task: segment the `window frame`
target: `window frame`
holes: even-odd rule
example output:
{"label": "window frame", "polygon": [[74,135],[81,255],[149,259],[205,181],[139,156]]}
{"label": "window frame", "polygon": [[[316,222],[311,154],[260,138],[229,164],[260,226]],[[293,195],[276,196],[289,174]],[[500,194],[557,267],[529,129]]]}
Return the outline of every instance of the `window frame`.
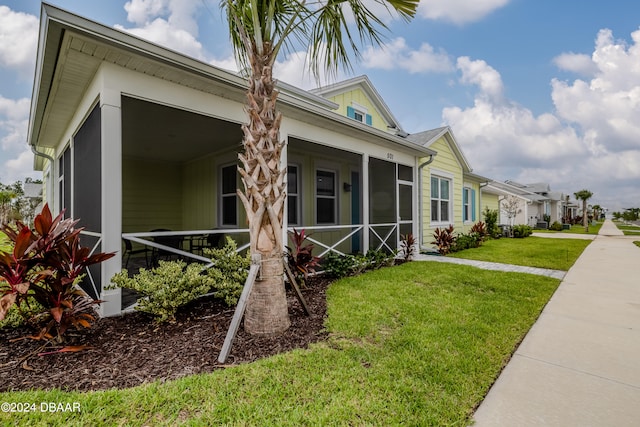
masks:
{"label": "window frame", "polygon": [[[314,173],[314,192],[315,218],[315,225],[335,225],[339,224],[339,211],[338,207],[339,199],[338,184],[339,178],[339,174],[337,170],[328,168],[316,167]],[[333,186],[333,196],[319,195],[318,192],[318,172],[330,173],[333,174],[334,179]],[[333,206],[333,222],[319,222],[318,217],[318,199],[329,199],[334,201]]]}
{"label": "window frame", "polygon": [[[289,163],[287,166],[287,225],[292,226],[299,226],[303,224],[301,204],[301,166],[296,163]],[[292,168],[296,168],[296,184],[297,190],[294,194],[289,191],[289,179],[288,175]],[[289,203],[290,197],[296,197],[295,206],[297,220],[296,222],[292,222],[288,215],[289,211]]]}
{"label": "window frame", "polygon": [[[224,178],[225,177],[224,170],[231,167],[235,168],[235,188],[238,189],[238,180],[237,163],[227,163],[219,166],[219,206],[218,211],[219,215],[218,226],[221,228],[237,228],[239,223],[239,211],[238,206],[239,200],[236,191],[232,193],[225,193],[224,190],[225,185]],[[229,199],[231,198],[235,199],[235,223],[225,223],[224,212],[224,207],[225,199]]]}
{"label": "window frame", "polygon": [[[454,183],[453,176],[446,176],[449,174],[436,173],[432,173],[430,177],[430,217],[432,226],[447,226],[453,223],[451,219],[453,215],[453,193]],[[442,181],[448,182],[448,198],[446,199],[441,198]],[[447,202],[447,219],[443,220],[442,211],[442,202]],[[433,183],[433,179],[437,180],[437,197],[433,196],[434,192]],[[436,219],[434,219],[433,201],[437,201]]]}

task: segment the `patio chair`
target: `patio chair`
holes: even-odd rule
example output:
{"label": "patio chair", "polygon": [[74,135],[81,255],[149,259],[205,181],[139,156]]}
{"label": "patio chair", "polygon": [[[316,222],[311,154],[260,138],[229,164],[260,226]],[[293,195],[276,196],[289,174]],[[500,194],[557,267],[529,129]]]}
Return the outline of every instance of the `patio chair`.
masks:
{"label": "patio chair", "polygon": [[191,248],[192,252],[202,254],[205,248],[218,248],[222,239],[223,234],[219,233],[209,234],[196,239],[192,240],[191,244]]}
{"label": "patio chair", "polygon": [[[154,236],[153,239],[155,243],[172,248],[178,249],[182,249],[183,236]],[[157,266],[159,260],[162,259],[167,261],[178,255],[165,249],[153,248],[152,265]],[[150,232],[166,232],[172,230],[166,229],[155,229]]]}
{"label": "patio chair", "polygon": [[145,257],[145,265],[147,269],[149,266],[149,259],[148,254],[152,251],[146,246],[141,247],[143,248],[133,250],[132,243],[129,239],[123,239],[125,247],[125,250],[123,254],[123,258],[125,258],[125,263],[124,267],[127,268],[131,257],[133,255],[144,253]]}

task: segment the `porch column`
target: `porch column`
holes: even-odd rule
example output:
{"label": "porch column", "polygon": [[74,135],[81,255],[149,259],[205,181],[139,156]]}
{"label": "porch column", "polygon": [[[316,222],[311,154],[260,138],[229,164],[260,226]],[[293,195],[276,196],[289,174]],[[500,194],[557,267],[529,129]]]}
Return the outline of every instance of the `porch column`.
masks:
{"label": "porch column", "polygon": [[102,215],[101,219],[102,233],[102,252],[116,252],[116,255],[101,264],[101,278],[102,288],[100,298],[105,301],[100,306],[100,316],[113,316],[121,314],[121,289],[105,290],[114,274],[120,272],[122,267],[122,245],[121,241],[122,225],[122,128],[121,107],[121,96],[119,91],[107,89],[101,93],[101,162],[102,172],[101,189]]}
{"label": "porch column", "polygon": [[[285,247],[288,243],[288,198],[288,177],[285,173],[284,180],[284,189],[286,193],[283,210],[282,229],[282,242]],[[283,118],[280,129],[280,140],[285,142],[285,144],[281,152],[281,171],[288,167],[288,148],[289,144],[288,133],[286,126],[286,119]],[[286,248],[282,247],[283,253],[286,253]]]}
{"label": "porch column", "polygon": [[362,153],[362,209],[363,231],[363,252],[366,253],[369,249],[369,241],[370,229],[369,231],[370,208],[369,169],[369,155],[366,153]]}

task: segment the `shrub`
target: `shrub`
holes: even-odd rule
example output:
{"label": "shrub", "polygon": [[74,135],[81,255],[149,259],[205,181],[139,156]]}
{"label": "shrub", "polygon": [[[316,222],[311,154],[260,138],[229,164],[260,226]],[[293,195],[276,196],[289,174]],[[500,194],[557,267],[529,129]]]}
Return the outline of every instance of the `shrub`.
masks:
{"label": "shrub", "polygon": [[457,235],[451,247],[451,252],[456,252],[472,248],[478,248],[481,244],[481,239],[478,233],[471,233],[469,234],[461,234]]}
{"label": "shrub", "polygon": [[175,313],[179,307],[207,293],[213,284],[213,280],[207,275],[201,274],[203,265],[197,264],[188,265],[183,261],[159,261],[159,266],[149,270],[144,268],[140,269],[139,273],[130,278],[126,269],[115,275],[110,281],[120,287],[132,289],[144,296],[139,299],[135,309],[156,316],[158,322],[171,321],[175,320]]}
{"label": "shrub", "polygon": [[324,258],[322,265],[325,273],[328,277],[336,279],[348,276],[354,273],[360,264],[360,263],[356,257],[352,255],[341,255],[334,252],[329,252]]}
{"label": "shrub", "polygon": [[289,267],[297,280],[303,283],[307,278],[309,273],[315,272],[315,268],[319,265],[320,258],[312,255],[314,244],[309,244],[303,245],[308,236],[305,235],[305,230],[301,230],[299,233],[294,228],[292,238],[293,248],[286,246],[287,251],[286,255]]}
{"label": "shrub", "polygon": [[527,225],[514,225],[513,228],[513,237],[518,238],[523,238],[527,237],[531,235],[533,231],[531,227]]}
{"label": "shrub", "polygon": [[487,207],[484,208],[483,215],[485,220],[487,233],[494,238],[500,236],[500,230],[498,226],[498,222],[499,210],[492,210]]}
{"label": "shrub", "polygon": [[37,319],[42,313],[46,312],[45,308],[32,298],[27,298],[20,306],[14,305],[9,309],[3,321],[0,321],[0,329],[7,327],[8,328],[16,328],[31,323]]}
{"label": "shrub", "polygon": [[330,252],[324,257],[323,264],[324,272],[328,277],[336,279],[348,276],[359,274],[367,270],[374,270],[386,266],[393,265],[396,253],[382,250],[375,250],[371,249],[364,255],[341,255],[334,252]]}
{"label": "shrub", "polygon": [[557,231],[561,231],[563,230],[563,226],[560,222],[556,221],[550,225],[549,228],[550,230]]}
{"label": "shrub", "polygon": [[417,242],[413,234],[409,234],[405,235],[401,235],[401,239],[400,244],[403,261],[407,262],[413,260],[416,250],[416,244]]}
{"label": "shrub", "polygon": [[451,246],[453,245],[455,238],[453,233],[454,229],[453,225],[449,225],[449,227],[441,229],[437,227],[434,232],[433,236],[435,240],[431,243],[436,245],[439,253],[442,255],[448,254],[451,250]]}
{"label": "shrub", "polygon": [[370,249],[364,256],[363,262],[364,266],[364,270],[374,270],[378,269],[382,267],[390,266],[394,264],[395,257],[398,253],[395,251],[389,252],[383,249]]}
{"label": "shrub", "polygon": [[14,228],[8,225],[3,226],[2,230],[13,243],[13,253],[0,251],[0,277],[4,279],[0,284],[0,320],[4,319],[8,311],[15,303],[19,307],[31,297],[45,309],[41,319],[45,324],[37,338],[52,338],[55,333],[57,341],[61,342],[66,331],[70,328],[80,329],[90,327],[94,318],[93,305],[100,303],[88,297],[86,293],[77,286],[86,267],[103,261],[113,256],[113,253],[101,253],[91,254],[91,248],[80,246],[80,234],[83,228],[75,228],[78,221],[63,218],[64,211],[54,218],[46,204],[41,213],[35,217],[33,230],[18,220]]}
{"label": "shrub", "polygon": [[236,305],[243,289],[244,284],[248,275],[248,271],[251,264],[251,258],[249,253],[243,256],[237,252],[237,244],[231,237],[227,236],[225,247],[218,249],[213,249],[205,248],[205,254],[212,259],[212,267],[208,269],[206,274],[214,281],[210,290],[216,298],[224,300],[227,305],[232,306]]}

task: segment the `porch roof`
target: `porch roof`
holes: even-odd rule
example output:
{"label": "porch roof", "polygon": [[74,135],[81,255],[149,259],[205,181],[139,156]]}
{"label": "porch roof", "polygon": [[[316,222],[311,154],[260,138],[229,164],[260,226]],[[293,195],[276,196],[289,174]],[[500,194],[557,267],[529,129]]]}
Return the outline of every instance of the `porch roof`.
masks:
{"label": "porch roof", "polygon": [[[53,149],[60,141],[87,88],[102,62],[107,62],[239,102],[244,103],[247,84],[245,79],[233,73],[136,37],[130,34],[84,18],[43,2],[41,10],[40,31],[28,130],[28,143],[34,150],[47,156],[54,155]],[[319,118],[338,125],[341,132],[367,136],[368,140],[378,144],[391,146],[416,155],[435,155],[434,151],[397,136],[386,133],[348,119],[333,111],[337,107],[334,103],[322,97],[280,82],[279,105],[284,114],[317,124]],[[37,155],[33,165],[38,171],[44,167],[44,159]]]}

